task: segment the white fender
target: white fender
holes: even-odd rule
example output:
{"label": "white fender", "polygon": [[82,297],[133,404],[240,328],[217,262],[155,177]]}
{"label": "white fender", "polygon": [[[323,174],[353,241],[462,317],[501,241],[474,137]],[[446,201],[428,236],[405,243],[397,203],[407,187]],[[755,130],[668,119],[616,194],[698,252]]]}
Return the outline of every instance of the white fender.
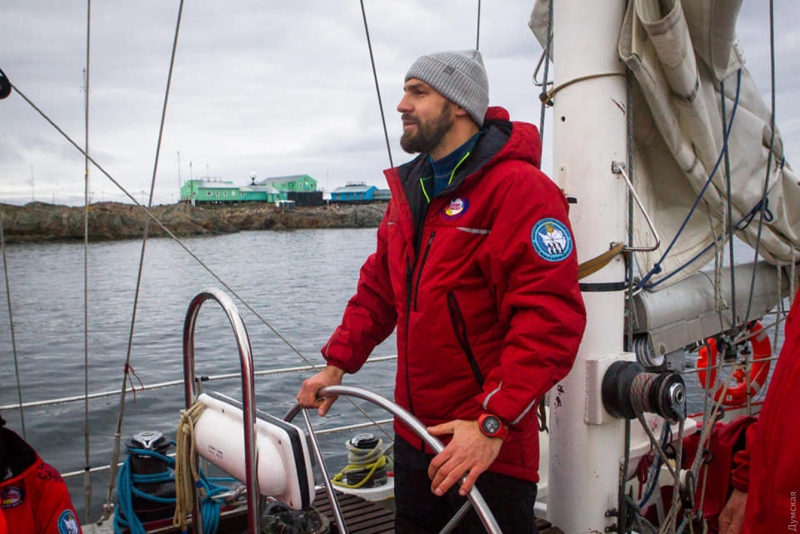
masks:
{"label": "white fender", "polygon": [[[304,432],[296,426],[261,412],[257,412],[255,444],[258,486],[261,495],[275,497],[291,508],[298,510],[311,505],[314,497],[314,483],[312,466]],[[194,426],[196,450],[200,456],[240,481],[246,480],[244,446],[243,414],[236,401],[217,393],[213,397],[204,393],[196,399],[206,407]]]}

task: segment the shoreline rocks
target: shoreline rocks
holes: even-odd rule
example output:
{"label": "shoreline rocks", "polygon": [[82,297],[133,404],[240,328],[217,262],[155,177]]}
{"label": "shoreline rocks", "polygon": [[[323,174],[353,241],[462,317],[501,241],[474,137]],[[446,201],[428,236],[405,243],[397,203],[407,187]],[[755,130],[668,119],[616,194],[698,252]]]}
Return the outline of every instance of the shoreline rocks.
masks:
{"label": "shoreline rocks", "polygon": [[[386,207],[386,202],[367,204],[332,204],[316,207],[299,207],[292,211],[282,211],[271,204],[259,203],[232,205],[192,206],[188,204],[159,205],[152,208],[150,213],[176,236],[216,235],[253,230],[273,230],[277,231],[302,229],[378,227]],[[85,208],[56,205],[39,202],[32,202],[22,206],[0,204],[5,243],[66,242],[84,240]],[[89,205],[88,228],[89,240],[93,242],[126,239],[140,239],[143,235],[146,222],[150,218],[148,236],[163,237],[168,234],[138,206],[112,202],[102,202]]]}

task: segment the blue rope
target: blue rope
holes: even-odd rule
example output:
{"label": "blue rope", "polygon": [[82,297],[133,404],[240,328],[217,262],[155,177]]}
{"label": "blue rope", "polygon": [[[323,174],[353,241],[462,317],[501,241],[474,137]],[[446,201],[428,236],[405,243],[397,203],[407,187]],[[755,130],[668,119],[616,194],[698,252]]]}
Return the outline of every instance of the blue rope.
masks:
{"label": "blue rope", "polygon": [[[657,281],[647,286],[647,289],[651,289],[668,280],[679,273],[701,257],[717,242],[721,241],[721,238],[717,238],[716,240],[705,247],[697,254],[684,264],[668,275]],[[734,225],[734,230],[744,230],[753,221],[755,217],[762,209],[762,202],[760,201],[754,208]],[[766,198],[765,216],[764,218],[767,222],[771,222],[774,218],[774,214],[768,209],[769,199]],[[724,236],[730,236],[733,231],[726,231]]]}
{"label": "blue rope", "polygon": [[[737,71],[737,86],[735,99],[728,127],[725,133],[722,150],[708,178],[696,199],[680,228],[659,260],[655,263],[653,267],[639,282],[636,287],[637,290],[645,287],[650,288],[655,285],[648,285],[649,280],[655,275],[662,272],[662,264],[684,230],[689,220],[696,210],[700,202],[723,160],[725,155],[728,151],[728,143],[734,121],[740,100],[742,68]],[[683,269],[688,263],[680,268]]]}
{"label": "blue rope", "polygon": [[[175,504],[176,499],[155,496],[142,492],[134,484],[169,482],[174,481],[174,471],[175,463],[174,459],[151,450],[139,449],[128,449],[129,455],[119,472],[117,488],[118,496],[118,511],[115,515],[114,522],[114,533],[121,534],[125,527],[133,534],[146,534],[144,527],[138,518],[133,508],[133,500],[134,496],[154,502],[166,504]],[[201,503],[201,513],[204,533],[214,534],[218,532],[222,504],[215,496],[229,489],[224,486],[219,485],[215,482],[228,482],[236,480],[232,478],[209,478],[201,471],[201,477],[196,486],[205,490],[205,496]],[[161,473],[147,474],[132,474],[130,464],[130,454],[156,458],[166,463],[168,470]]]}

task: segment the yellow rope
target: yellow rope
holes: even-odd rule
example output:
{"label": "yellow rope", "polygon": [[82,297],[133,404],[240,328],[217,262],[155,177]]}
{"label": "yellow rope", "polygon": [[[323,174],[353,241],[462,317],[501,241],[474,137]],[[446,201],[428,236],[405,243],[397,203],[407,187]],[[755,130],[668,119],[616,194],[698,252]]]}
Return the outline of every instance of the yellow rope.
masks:
{"label": "yellow rope", "polygon": [[206,407],[200,403],[195,403],[191,408],[181,411],[181,416],[176,435],[176,459],[175,470],[176,504],[173,520],[173,526],[179,527],[185,531],[187,526],[187,517],[194,507],[194,492],[201,475],[197,467],[196,450],[194,444],[194,425]]}
{"label": "yellow rope", "polygon": [[[351,489],[356,489],[361,487],[369,481],[374,475],[377,470],[386,467],[390,469],[393,467],[393,459],[388,455],[392,445],[384,449],[382,446],[383,441],[379,439],[377,445],[372,449],[359,449],[353,445],[349,439],[345,444],[348,449],[348,459],[350,463],[330,480],[335,485]],[[366,471],[365,476],[357,484],[349,484],[344,481],[344,474],[352,471]]]}
{"label": "yellow rope", "polygon": [[[331,479],[333,484],[342,487],[353,489],[359,488],[368,482],[377,470],[387,465],[386,456],[381,456],[378,460],[366,465],[359,465],[349,464]],[[361,471],[369,468],[369,471],[362,480],[355,484],[348,484],[343,481],[344,474],[351,471]]]}
{"label": "yellow rope", "polygon": [[624,244],[619,243],[609,250],[598,256],[584,262],[579,265],[579,271],[578,278],[581,279],[599,270],[609,264],[615,257],[623,252]]}

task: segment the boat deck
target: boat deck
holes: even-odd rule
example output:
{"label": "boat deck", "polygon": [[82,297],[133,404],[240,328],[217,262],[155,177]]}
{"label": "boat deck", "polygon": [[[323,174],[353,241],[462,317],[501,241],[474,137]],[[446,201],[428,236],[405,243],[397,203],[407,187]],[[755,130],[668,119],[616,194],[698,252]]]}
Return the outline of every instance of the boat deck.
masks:
{"label": "boat deck", "polygon": [[[349,534],[394,534],[394,512],[389,509],[363,499],[354,495],[337,492],[337,498],[346,522]],[[331,508],[330,502],[324,489],[318,489],[315,500],[315,507],[329,518],[332,527],[331,532],[338,532]],[[561,530],[552,526],[545,519],[537,519],[538,534],[564,534]]]}
{"label": "boat deck", "polygon": [[[394,534],[394,513],[392,509],[366,500],[356,495],[342,493],[337,491],[337,498],[345,520],[349,534]],[[246,512],[244,508],[222,514],[219,532],[226,534],[241,534],[247,530],[247,521]],[[339,533],[330,502],[324,488],[318,488],[314,503],[318,511],[327,517],[331,526],[330,533],[335,534]],[[114,532],[111,520],[100,524],[88,525],[83,527],[84,532],[88,534],[110,534]],[[148,527],[148,532],[162,534],[178,534],[181,530],[171,526],[171,520],[160,521],[160,526]],[[545,519],[537,519],[538,534],[564,534],[561,530],[551,526]]]}

